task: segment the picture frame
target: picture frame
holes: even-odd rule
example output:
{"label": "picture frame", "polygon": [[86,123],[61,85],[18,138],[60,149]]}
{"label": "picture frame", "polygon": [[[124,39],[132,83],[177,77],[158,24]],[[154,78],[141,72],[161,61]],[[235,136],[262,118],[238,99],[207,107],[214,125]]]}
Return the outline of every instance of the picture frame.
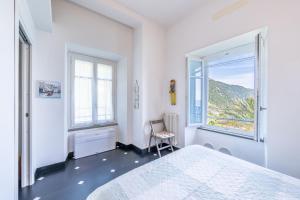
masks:
{"label": "picture frame", "polygon": [[61,82],[57,81],[37,81],[37,94],[39,98],[61,98]]}

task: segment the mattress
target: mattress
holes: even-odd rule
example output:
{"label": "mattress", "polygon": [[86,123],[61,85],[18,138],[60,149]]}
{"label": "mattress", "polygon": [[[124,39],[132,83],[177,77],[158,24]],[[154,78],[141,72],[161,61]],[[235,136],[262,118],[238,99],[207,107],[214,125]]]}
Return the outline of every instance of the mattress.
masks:
{"label": "mattress", "polygon": [[242,200],[293,200],[300,199],[300,180],[288,176],[221,153],[198,145],[189,146],[142,166],[131,171],[115,179],[100,187],[88,196],[87,200],[171,200],[182,200],[187,199],[196,200],[227,200],[231,199]]}

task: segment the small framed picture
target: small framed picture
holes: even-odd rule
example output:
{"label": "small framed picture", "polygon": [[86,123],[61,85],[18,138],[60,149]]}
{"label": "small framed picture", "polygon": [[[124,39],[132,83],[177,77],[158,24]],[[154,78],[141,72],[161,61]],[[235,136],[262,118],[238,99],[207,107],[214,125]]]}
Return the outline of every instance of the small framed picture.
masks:
{"label": "small framed picture", "polygon": [[55,81],[37,81],[38,89],[38,97],[43,98],[61,98],[61,82]]}

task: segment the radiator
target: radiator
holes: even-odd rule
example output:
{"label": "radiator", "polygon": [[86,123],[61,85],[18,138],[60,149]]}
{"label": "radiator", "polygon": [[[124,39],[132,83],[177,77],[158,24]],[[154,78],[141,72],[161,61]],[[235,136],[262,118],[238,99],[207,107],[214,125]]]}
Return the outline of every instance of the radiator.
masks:
{"label": "radiator", "polygon": [[115,149],[116,139],[116,131],[113,127],[108,129],[94,129],[81,131],[74,134],[74,158],[77,159],[79,158],[88,156],[107,151],[114,149]]}
{"label": "radiator", "polygon": [[177,140],[179,136],[178,133],[179,132],[178,129],[178,114],[174,113],[165,113],[164,116],[164,120],[166,127],[168,131],[174,133],[175,135],[175,145],[177,144]]}

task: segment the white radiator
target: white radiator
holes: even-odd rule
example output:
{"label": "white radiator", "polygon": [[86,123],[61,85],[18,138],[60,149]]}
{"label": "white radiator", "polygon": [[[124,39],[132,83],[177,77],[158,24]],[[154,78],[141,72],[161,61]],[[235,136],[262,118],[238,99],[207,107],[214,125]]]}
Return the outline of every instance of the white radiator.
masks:
{"label": "white radiator", "polygon": [[95,129],[87,130],[75,133],[74,138],[74,158],[77,159],[79,158],[88,156],[110,150],[115,149],[116,139],[116,130],[113,128],[110,128],[106,129]]}
{"label": "white radiator", "polygon": [[168,131],[174,133],[175,135],[175,145],[177,144],[177,140],[179,136],[178,133],[179,132],[178,129],[178,114],[174,113],[165,113],[164,116],[164,120],[166,127]]}

